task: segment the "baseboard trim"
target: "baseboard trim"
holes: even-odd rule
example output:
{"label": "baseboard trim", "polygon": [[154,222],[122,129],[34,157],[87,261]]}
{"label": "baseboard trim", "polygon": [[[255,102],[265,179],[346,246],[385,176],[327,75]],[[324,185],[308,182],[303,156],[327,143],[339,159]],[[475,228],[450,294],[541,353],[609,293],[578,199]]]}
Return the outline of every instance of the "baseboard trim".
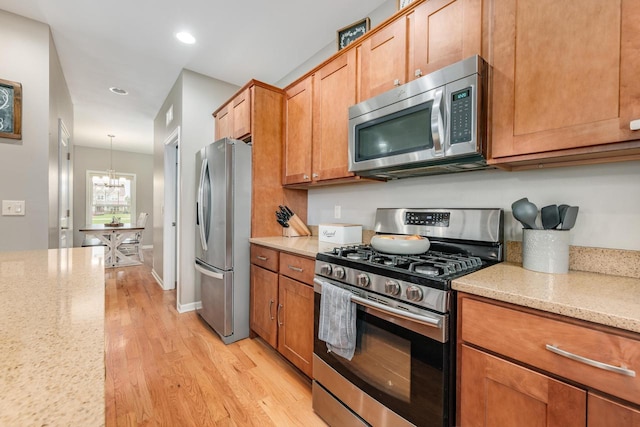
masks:
{"label": "baseboard trim", "polygon": [[186,304],[178,304],[177,311],[180,313],[184,313],[197,310],[198,309],[202,308],[202,304],[201,301],[197,301],[199,302],[195,302]]}
{"label": "baseboard trim", "polygon": [[151,268],[153,269],[151,271],[152,275],[160,287],[164,290],[164,286],[163,281],[156,272],[155,269]]}

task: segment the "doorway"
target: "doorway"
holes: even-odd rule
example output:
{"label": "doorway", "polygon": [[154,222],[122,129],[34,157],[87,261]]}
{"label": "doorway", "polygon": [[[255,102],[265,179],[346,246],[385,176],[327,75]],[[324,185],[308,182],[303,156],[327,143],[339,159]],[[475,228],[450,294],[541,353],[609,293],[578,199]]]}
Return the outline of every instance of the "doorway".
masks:
{"label": "doorway", "polygon": [[176,302],[178,308],[180,305],[180,292],[178,280],[179,274],[179,245],[180,237],[179,220],[180,213],[177,207],[180,199],[180,187],[178,184],[180,173],[180,127],[177,127],[164,142],[164,203],[163,208],[164,212],[163,219],[163,275],[162,286],[164,290],[177,289]]}
{"label": "doorway", "polygon": [[71,212],[71,165],[71,140],[70,135],[62,119],[58,119],[58,227],[59,231],[58,242],[58,248],[63,249],[73,247],[73,228]]}

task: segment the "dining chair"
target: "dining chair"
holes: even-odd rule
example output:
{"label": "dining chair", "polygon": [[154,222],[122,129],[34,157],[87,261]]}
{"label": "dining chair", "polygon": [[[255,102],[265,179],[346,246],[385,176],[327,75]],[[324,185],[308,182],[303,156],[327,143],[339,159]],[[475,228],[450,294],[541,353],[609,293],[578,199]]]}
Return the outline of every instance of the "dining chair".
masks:
{"label": "dining chair", "polygon": [[[142,246],[143,236],[143,229],[133,235],[133,237],[123,240],[121,244],[118,246],[118,250],[128,255],[137,255],[140,261],[143,262],[144,261],[143,256]],[[146,222],[148,217],[148,213],[142,212],[138,216],[136,223],[136,227],[146,227]]]}

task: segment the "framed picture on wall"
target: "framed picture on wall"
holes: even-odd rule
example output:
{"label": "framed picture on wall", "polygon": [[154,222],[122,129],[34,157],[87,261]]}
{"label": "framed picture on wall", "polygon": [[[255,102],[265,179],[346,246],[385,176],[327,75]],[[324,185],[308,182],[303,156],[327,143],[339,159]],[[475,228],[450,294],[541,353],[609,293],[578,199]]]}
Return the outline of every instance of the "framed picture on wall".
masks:
{"label": "framed picture on wall", "polygon": [[370,19],[367,17],[360,21],[356,22],[337,31],[337,45],[338,51],[346,47],[351,43],[357,39],[365,34],[370,28]]}
{"label": "framed picture on wall", "polygon": [[397,9],[399,10],[407,6],[413,2],[415,0],[397,0]]}
{"label": "framed picture on wall", "polygon": [[0,138],[21,139],[21,113],[22,87],[20,83],[0,79]]}

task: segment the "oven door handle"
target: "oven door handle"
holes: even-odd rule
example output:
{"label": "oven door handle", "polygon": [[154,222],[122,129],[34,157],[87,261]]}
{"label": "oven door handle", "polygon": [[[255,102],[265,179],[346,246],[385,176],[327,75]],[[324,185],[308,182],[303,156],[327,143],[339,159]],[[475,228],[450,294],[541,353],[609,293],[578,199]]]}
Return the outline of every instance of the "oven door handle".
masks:
{"label": "oven door handle", "polygon": [[[442,323],[441,319],[416,314],[384,305],[364,298],[359,297],[356,295],[352,294],[351,299],[354,303],[369,307],[380,311],[423,324],[427,326],[438,328],[442,328]],[[321,287],[323,282],[315,277],[313,282]]]}

